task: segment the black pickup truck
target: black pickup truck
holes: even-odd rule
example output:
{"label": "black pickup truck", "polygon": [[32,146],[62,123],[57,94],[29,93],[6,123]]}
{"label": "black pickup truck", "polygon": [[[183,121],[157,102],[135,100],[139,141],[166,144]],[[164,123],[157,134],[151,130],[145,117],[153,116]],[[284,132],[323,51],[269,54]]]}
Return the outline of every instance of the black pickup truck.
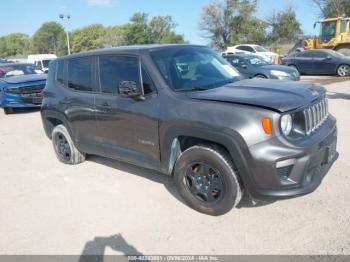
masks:
{"label": "black pickup truck", "polygon": [[237,71],[220,56],[207,47],[192,45],[148,45],[96,50],[60,58],[51,62],[46,87],[43,92],[42,119],[47,136],[51,139],[58,159],[66,164],[78,164],[84,161],[86,154],[100,155],[159,171],[172,176],[180,194],[189,206],[201,212],[212,215],[223,215],[239,203],[244,192],[254,199],[281,199],[303,195],[314,191],[337,158],[336,146],[337,136],[336,120],[328,111],[328,103],[324,88],[310,84],[271,80],[241,80]]}

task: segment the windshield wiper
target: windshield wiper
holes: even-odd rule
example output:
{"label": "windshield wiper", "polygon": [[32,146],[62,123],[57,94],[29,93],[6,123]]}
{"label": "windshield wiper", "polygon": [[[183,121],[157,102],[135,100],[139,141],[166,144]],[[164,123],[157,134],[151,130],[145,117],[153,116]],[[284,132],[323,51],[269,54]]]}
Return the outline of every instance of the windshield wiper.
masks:
{"label": "windshield wiper", "polygon": [[193,87],[189,89],[188,88],[176,89],[176,91],[184,92],[199,91],[204,91],[209,89],[211,88],[199,87]]}

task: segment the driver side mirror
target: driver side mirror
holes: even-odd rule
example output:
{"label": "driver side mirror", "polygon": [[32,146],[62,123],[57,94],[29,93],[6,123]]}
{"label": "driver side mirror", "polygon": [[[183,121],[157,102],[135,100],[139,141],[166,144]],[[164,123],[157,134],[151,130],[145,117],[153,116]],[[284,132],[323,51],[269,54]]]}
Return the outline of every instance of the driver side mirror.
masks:
{"label": "driver side mirror", "polygon": [[240,64],[240,68],[241,67],[245,69],[247,68],[247,64]]}
{"label": "driver side mirror", "polygon": [[327,56],[326,59],[327,60],[331,60],[333,58],[331,56]]}
{"label": "driver side mirror", "polygon": [[126,97],[134,98],[134,99],[138,98],[142,100],[143,96],[143,94],[141,88],[137,83],[136,81],[123,81],[123,80],[119,82],[118,91],[121,96]]}

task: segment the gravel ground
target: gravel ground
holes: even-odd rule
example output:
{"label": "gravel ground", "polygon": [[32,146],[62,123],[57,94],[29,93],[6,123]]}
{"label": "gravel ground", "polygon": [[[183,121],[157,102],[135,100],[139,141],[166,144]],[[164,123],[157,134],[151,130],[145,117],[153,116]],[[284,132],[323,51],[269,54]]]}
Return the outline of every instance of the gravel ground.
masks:
{"label": "gravel ground", "polygon": [[320,187],[313,193],[303,197],[271,203],[263,206],[253,207],[246,205],[220,217],[212,217],[195,212],[180,201],[170,178],[151,171],[99,157],[89,157],[87,161],[78,166],[66,166],[57,161],[50,141],[44,135],[39,112],[18,113],[6,116],[0,111],[0,175],[1,179],[0,194],[0,254],[183,254],[350,254],[350,193],[349,161],[350,151],[350,80],[308,78],[303,81],[324,82],[329,92],[330,110],[338,119],[339,136],[338,149],[340,157],[324,180]]}

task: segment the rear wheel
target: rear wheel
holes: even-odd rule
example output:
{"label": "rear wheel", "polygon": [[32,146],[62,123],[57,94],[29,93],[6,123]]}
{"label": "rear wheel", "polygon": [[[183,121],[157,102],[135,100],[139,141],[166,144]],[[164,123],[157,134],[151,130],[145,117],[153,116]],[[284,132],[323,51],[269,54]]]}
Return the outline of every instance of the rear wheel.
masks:
{"label": "rear wheel", "polygon": [[237,176],[235,172],[231,161],[225,151],[217,147],[197,146],[193,146],[182,153],[176,163],[174,171],[174,175],[175,183],[180,194],[187,204],[194,209],[205,214],[217,216],[227,213],[229,211],[240,202],[242,195],[241,187]]}
{"label": "rear wheel", "polygon": [[256,75],[252,78],[261,79],[266,79],[268,78],[264,75],[262,74],[258,74]]}
{"label": "rear wheel", "polygon": [[65,126],[61,125],[58,125],[53,129],[52,134],[52,140],[55,152],[58,159],[62,162],[66,164],[76,165],[85,161],[85,154],[79,151],[75,146]]}
{"label": "rear wheel", "polygon": [[350,70],[350,69],[349,65],[340,65],[337,70],[337,74],[342,77],[349,76]]}

